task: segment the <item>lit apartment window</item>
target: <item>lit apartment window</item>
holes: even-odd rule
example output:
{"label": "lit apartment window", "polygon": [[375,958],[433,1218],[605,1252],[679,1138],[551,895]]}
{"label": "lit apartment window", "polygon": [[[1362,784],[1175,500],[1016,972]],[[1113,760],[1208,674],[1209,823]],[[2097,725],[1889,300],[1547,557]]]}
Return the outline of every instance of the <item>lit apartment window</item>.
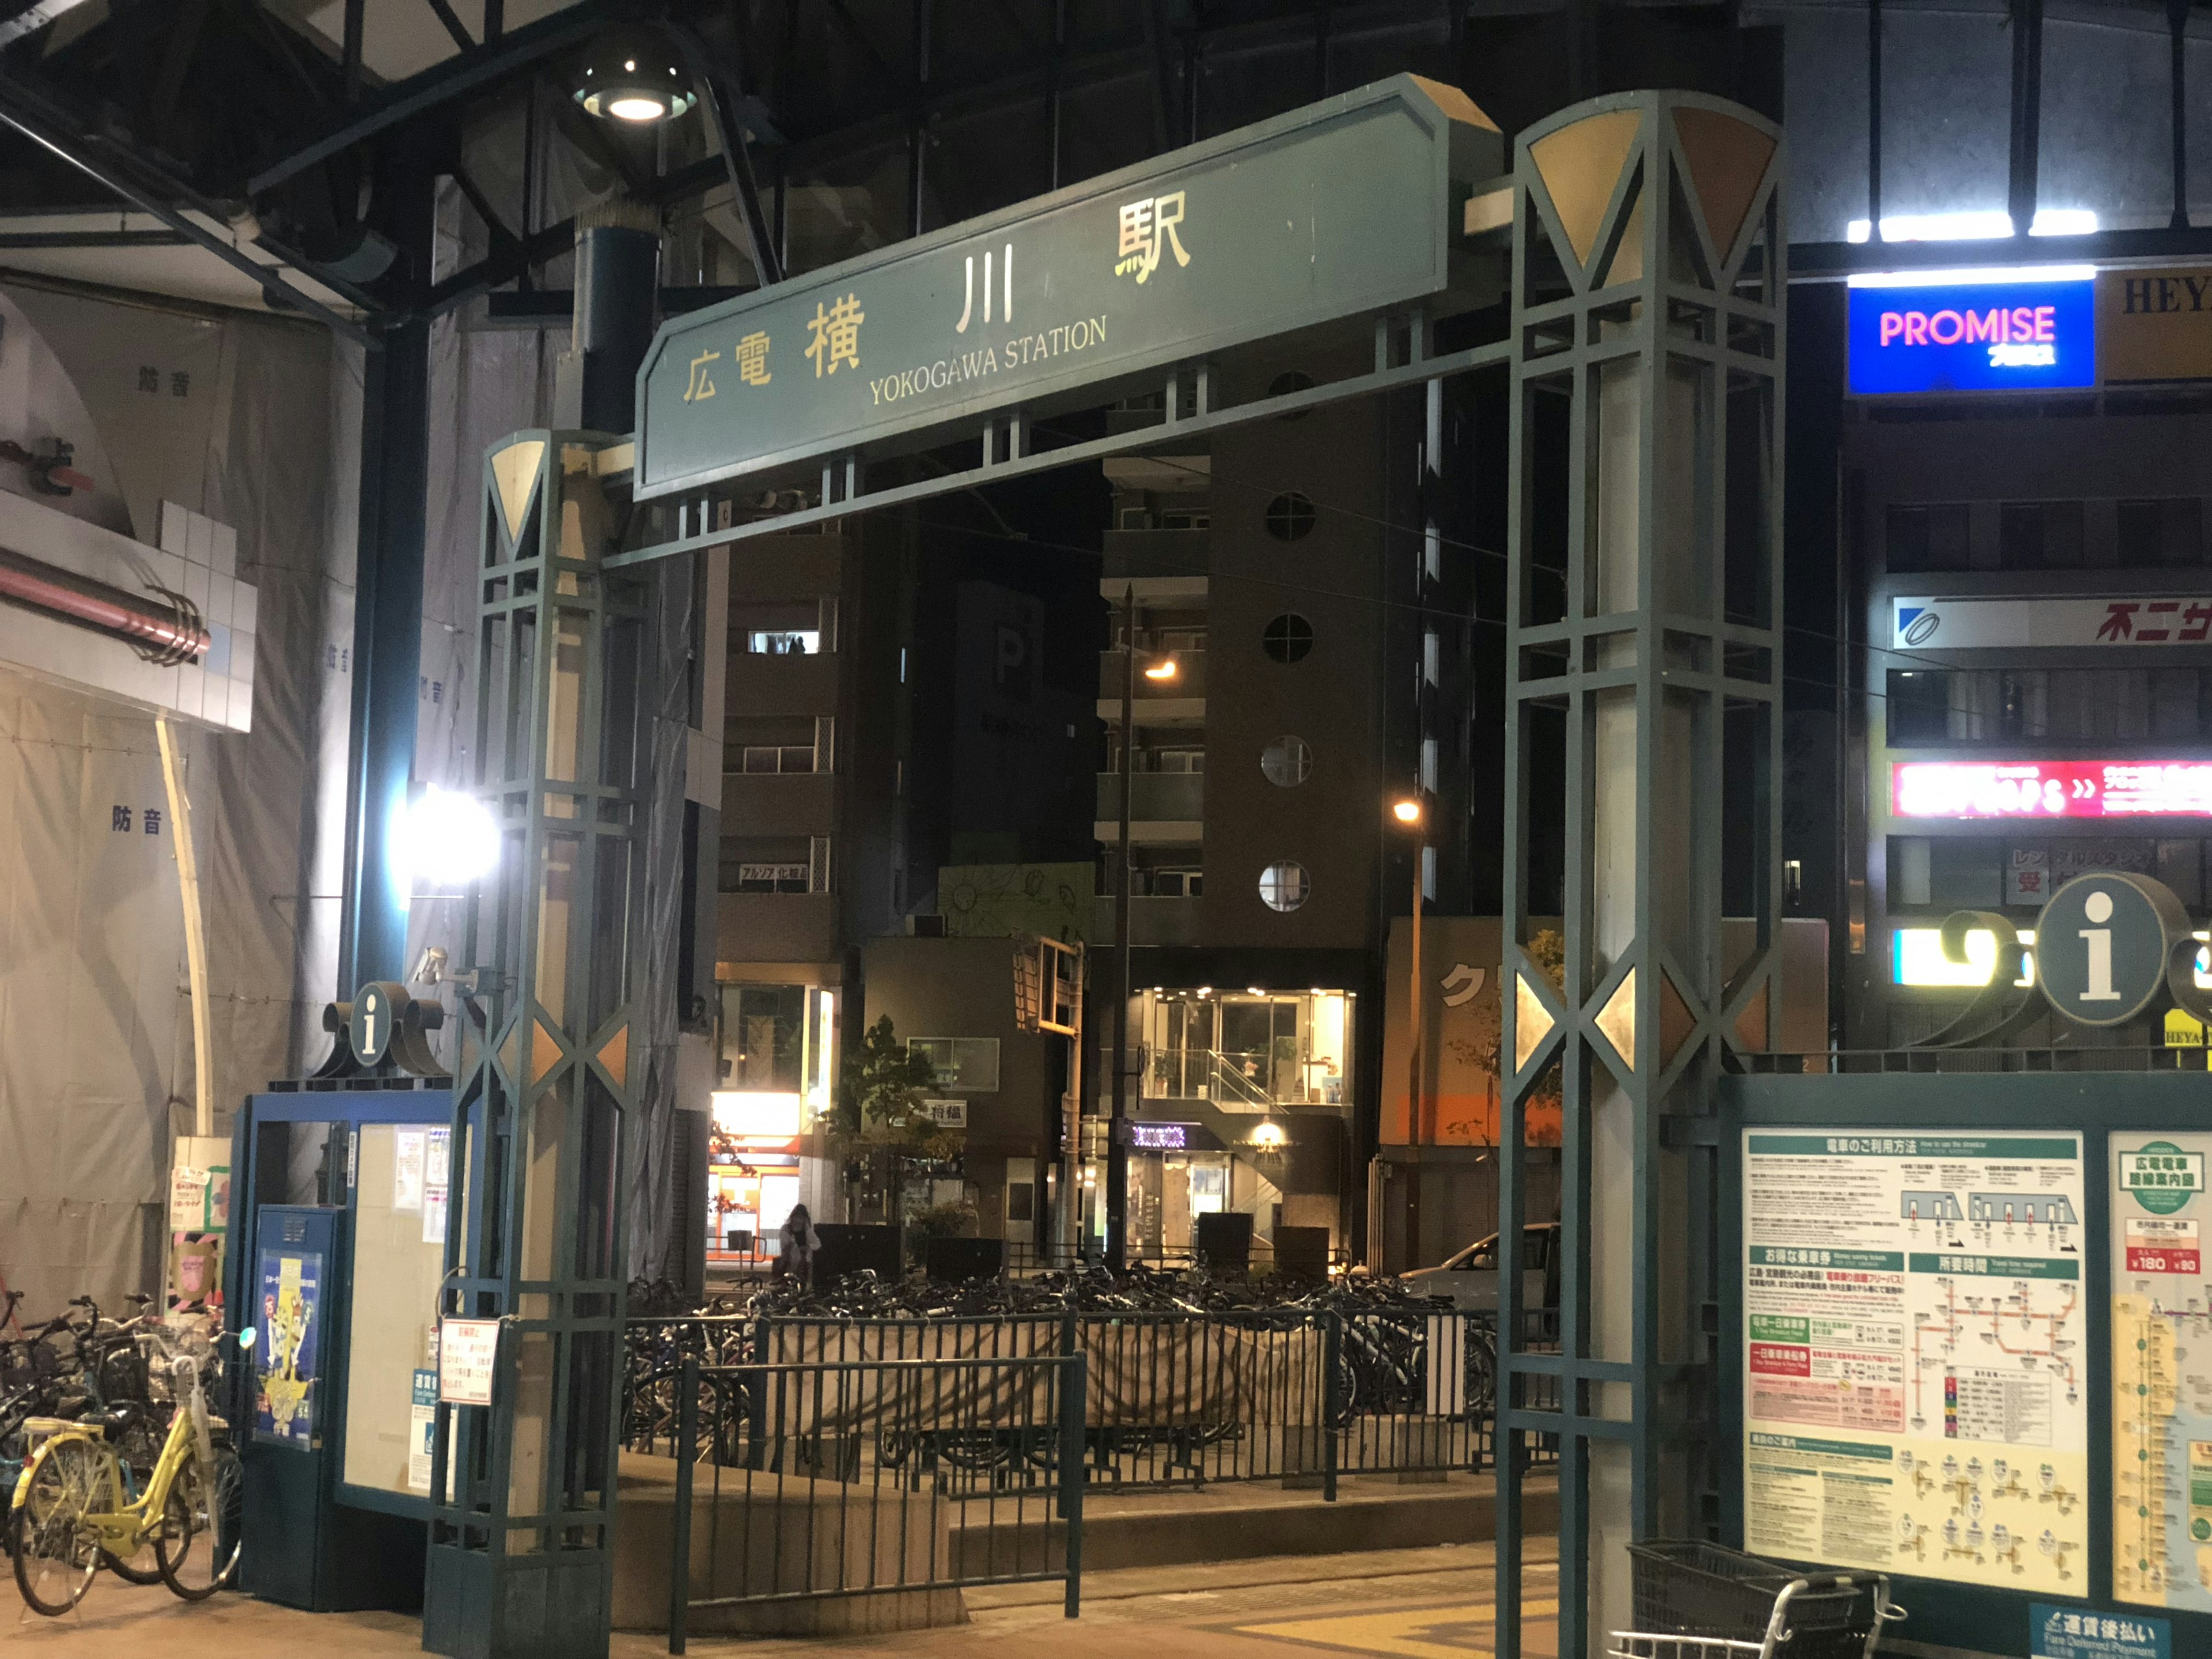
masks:
{"label": "lit apartment window", "polygon": [[1000,1077],[1000,1040],[995,1038],[916,1037],[908,1041],[909,1054],[929,1061],[935,1073],[937,1088],[959,1091],[991,1092],[998,1090]]}

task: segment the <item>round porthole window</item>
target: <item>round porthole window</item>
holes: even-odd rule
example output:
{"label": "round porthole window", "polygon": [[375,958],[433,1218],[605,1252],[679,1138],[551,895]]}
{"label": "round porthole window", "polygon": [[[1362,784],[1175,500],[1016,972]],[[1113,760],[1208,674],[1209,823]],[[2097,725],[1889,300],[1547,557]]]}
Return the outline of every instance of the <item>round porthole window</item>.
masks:
{"label": "round porthole window", "polygon": [[1269,621],[1263,631],[1263,647],[1268,656],[1276,661],[1287,664],[1299,661],[1311,650],[1314,641],[1314,632],[1310,622],[1297,613],[1284,613]]}
{"label": "round porthole window", "polygon": [[1286,913],[1302,907],[1310,895],[1310,878],[1304,866],[1293,860],[1279,860],[1267,866],[1260,875],[1259,890],[1262,901],[1275,911]]}
{"label": "round porthole window", "polygon": [[1280,494],[1270,501],[1265,511],[1265,521],[1268,532],[1278,539],[1288,543],[1302,539],[1314,529],[1316,514],[1313,502],[1302,493],[1292,491]]}
{"label": "round porthole window", "polygon": [[1291,787],[1303,783],[1310,774],[1311,757],[1310,747],[1301,738],[1284,734],[1265,745],[1260,762],[1266,779],[1279,787]]}

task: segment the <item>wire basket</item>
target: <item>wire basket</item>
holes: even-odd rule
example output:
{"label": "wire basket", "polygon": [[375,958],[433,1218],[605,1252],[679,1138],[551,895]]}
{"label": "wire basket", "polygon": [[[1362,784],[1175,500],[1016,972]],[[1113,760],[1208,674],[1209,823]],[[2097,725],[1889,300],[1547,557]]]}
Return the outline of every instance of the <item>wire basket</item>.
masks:
{"label": "wire basket", "polygon": [[[1656,1540],[1631,1545],[1636,1627],[1640,1631],[1724,1638],[1757,1644],[1767,1636],[1778,1601],[1790,1585],[1807,1576],[1790,1567],[1699,1540]],[[1887,1595],[1880,1574],[1834,1575],[1790,1596],[1784,1617],[1790,1659],[1866,1659],[1870,1637],[1881,1618]]]}

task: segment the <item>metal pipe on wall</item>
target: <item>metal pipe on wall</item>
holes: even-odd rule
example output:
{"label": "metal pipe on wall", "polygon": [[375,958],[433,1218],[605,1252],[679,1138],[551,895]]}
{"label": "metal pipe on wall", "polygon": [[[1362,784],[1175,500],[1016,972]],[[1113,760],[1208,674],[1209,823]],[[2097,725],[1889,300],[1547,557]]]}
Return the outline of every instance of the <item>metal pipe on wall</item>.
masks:
{"label": "metal pipe on wall", "polygon": [[173,595],[136,595],[70,573],[6,549],[0,549],[0,599],[106,635],[131,646],[150,659],[173,665],[205,656],[211,638],[189,602]]}

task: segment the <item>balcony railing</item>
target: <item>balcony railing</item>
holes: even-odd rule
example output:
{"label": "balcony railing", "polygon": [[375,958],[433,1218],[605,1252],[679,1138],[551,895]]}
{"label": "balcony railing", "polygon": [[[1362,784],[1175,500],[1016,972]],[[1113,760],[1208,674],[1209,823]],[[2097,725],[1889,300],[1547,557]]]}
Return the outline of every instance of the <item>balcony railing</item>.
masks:
{"label": "balcony railing", "polygon": [[1222,1111],[1264,1113],[1278,1107],[1304,1105],[1340,1106],[1346,1103],[1343,1074],[1331,1072],[1325,1061],[1266,1053],[1191,1048],[1147,1048],[1143,1058],[1144,1095],[1149,1098],[1206,1101]]}
{"label": "balcony railing", "polygon": [[[1131,818],[1139,822],[1199,822],[1204,817],[1204,773],[1139,773],[1132,777]],[[1102,773],[1097,775],[1097,821],[1111,824],[1120,817],[1120,778],[1118,773]]]}

